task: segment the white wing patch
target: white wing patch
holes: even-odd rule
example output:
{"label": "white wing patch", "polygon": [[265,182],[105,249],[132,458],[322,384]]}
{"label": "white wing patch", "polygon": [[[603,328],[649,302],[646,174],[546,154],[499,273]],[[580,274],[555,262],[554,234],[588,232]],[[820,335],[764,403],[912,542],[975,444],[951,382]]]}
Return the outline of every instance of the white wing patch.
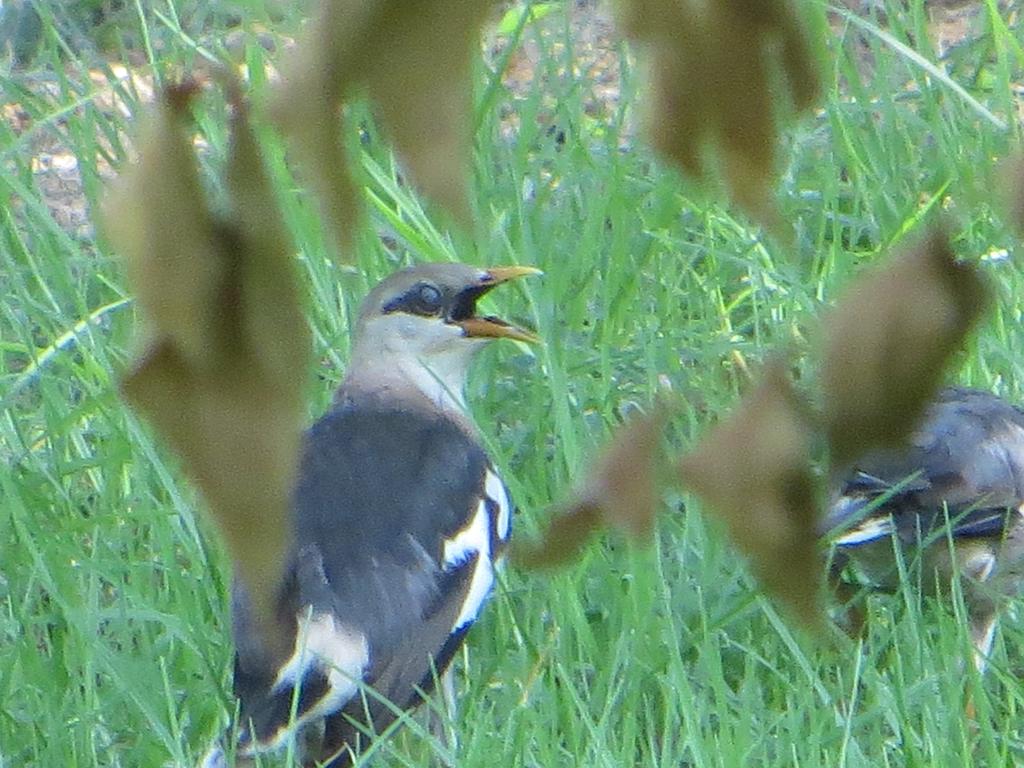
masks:
{"label": "white wing patch", "polygon": [[[476,557],[469,588],[459,614],[452,627],[453,632],[473,622],[477,617],[492,588],[494,580],[494,554],[491,550],[492,529],[500,541],[506,540],[510,534],[511,522],[511,504],[507,490],[497,475],[488,467],[485,478],[484,493],[467,525],[444,543],[443,556],[445,569],[450,571],[470,559]],[[496,508],[493,521],[488,507]]]}
{"label": "white wing patch", "polygon": [[369,660],[369,649],[365,636],[338,624],[330,613],[297,616],[298,631],[294,653],[281,668],[272,687],[272,694],[288,686],[297,686],[308,672],[314,669],[326,670],[330,690],[312,706],[293,721],[283,725],[271,738],[252,745],[247,754],[276,750],[284,744],[287,738],[305,723],[338,710],[356,694]]}
{"label": "white wing patch", "polygon": [[470,519],[465,528],[458,531],[454,537],[445,541],[443,554],[445,570],[450,570],[464,562],[475,554],[479,553],[483,556],[490,557],[490,526],[485,500],[481,499],[476,511]]}
{"label": "white wing patch", "polygon": [[839,546],[854,546],[890,536],[894,530],[892,521],[889,516],[869,518],[863,521],[858,525],[836,537],[834,543]]}
{"label": "white wing patch", "polygon": [[488,468],[485,483],[485,493],[497,506],[497,512],[495,524],[495,530],[499,539],[503,541],[508,540],[511,530],[511,502],[506,487],[498,475]]}
{"label": "white wing patch", "polygon": [[452,627],[452,631],[454,632],[475,621],[492,588],[494,580],[494,568],[489,556],[481,555],[477,560],[468,592],[463,603],[462,608]]}
{"label": "white wing patch", "polygon": [[445,541],[443,554],[445,570],[452,570],[474,556],[477,557],[469,589],[459,614],[452,627],[453,632],[475,620],[493,584],[494,576],[490,547],[490,520],[487,507],[486,499],[482,498],[468,524],[451,539]]}

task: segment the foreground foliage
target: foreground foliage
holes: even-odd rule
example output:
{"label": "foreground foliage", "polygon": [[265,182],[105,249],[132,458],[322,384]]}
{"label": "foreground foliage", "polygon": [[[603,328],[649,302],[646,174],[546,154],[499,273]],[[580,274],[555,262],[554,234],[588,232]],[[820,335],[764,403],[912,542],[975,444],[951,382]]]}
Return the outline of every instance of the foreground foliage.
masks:
{"label": "foreground foliage", "polygon": [[[438,234],[367,119],[360,160],[367,179],[372,234],[360,235],[365,273],[352,275],[328,257],[315,205],[297,191],[274,140],[260,136],[287,227],[298,245],[320,375],[314,408],[320,410],[346,356],[349,309],[369,284],[407,258],[536,263],[549,276],[504,312],[531,318],[548,343],[542,350],[485,359],[475,378],[481,419],[523,506],[518,533],[535,533],[545,503],[577,477],[611,429],[669,384],[684,402],[669,439],[684,446],[732,409],[756,365],[780,345],[806,351],[817,317],[855,273],[912,233],[936,206],[947,210],[954,253],[979,267],[997,287],[997,297],[960,364],[958,379],[1021,400],[1019,310],[1011,299],[1021,287],[1012,236],[989,197],[1011,136],[995,123],[1012,123],[1017,37],[993,11],[978,18],[986,40],[951,52],[948,79],[968,88],[972,104],[880,34],[839,47],[824,110],[791,135],[778,203],[797,233],[791,250],[762,239],[746,219],[660,168],[631,134],[633,80],[629,59],[622,60],[624,97],[601,115],[583,108],[589,92],[558,55],[558,15],[547,30],[526,24],[522,38],[541,49],[532,88],[514,93],[487,71],[477,73],[479,104],[493,98],[518,117],[512,138],[499,110],[480,111],[471,202],[479,219],[473,239]],[[90,231],[65,231],[38,157],[71,150],[88,199],[95,203],[108,162],[124,162],[123,119],[103,106],[109,89],[134,105],[130,84],[109,71],[101,88],[63,66],[53,68],[55,88],[20,92],[29,127],[6,135],[2,183],[15,205],[4,211],[2,266],[10,287],[1,309],[4,415],[0,451],[11,470],[0,475],[3,502],[0,752],[11,764],[148,765],[191,760],[222,715],[228,665],[223,553],[213,550],[179,470],[113,394],[115,375],[126,367],[132,320],[121,267]],[[1020,760],[1020,621],[1008,616],[990,676],[980,682],[955,664],[967,646],[965,629],[946,608],[921,605],[913,592],[873,601],[876,618],[865,646],[814,646],[795,636],[755,594],[742,564],[696,514],[694,501],[671,494],[652,549],[632,550],[613,539],[588,551],[579,567],[544,578],[509,572],[498,601],[474,633],[465,666],[459,764],[731,765],[924,763],[996,765]],[[921,7],[891,9],[886,35],[933,61]],[[196,107],[207,158],[226,154],[224,102],[206,97]],[[165,71],[194,63],[210,40],[184,37],[160,55]],[[415,763],[432,742],[412,735],[381,746],[396,764]],[[964,724],[959,706],[966,678],[979,708],[979,726]],[[254,43],[244,55],[258,87],[266,52]],[[800,356],[794,366],[801,380],[815,374]]]}

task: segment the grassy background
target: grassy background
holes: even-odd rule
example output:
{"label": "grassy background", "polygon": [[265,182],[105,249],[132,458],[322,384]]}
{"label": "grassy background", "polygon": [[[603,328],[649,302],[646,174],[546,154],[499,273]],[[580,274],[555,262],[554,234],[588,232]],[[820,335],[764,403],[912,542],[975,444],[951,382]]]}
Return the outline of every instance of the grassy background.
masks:
{"label": "grassy background", "polygon": [[[936,62],[920,0],[863,24],[837,17],[830,33],[819,5],[806,8],[829,43],[822,108],[785,135],[778,203],[797,234],[791,247],[773,243],[715,195],[682,182],[631,135],[640,80],[628,58],[617,58],[623,96],[606,115],[585,108],[594,83],[572,74],[574,42],[560,12],[521,30],[521,42],[541,52],[529,87],[513,94],[481,64],[473,197],[478,215],[475,233],[448,236],[396,180],[394,160],[371,128],[362,141],[373,222],[361,239],[360,274],[341,270],[325,252],[315,204],[288,176],[281,147],[268,138],[267,155],[306,276],[318,363],[311,387],[311,417],[323,408],[347,358],[349,318],[370,284],[402,263],[427,259],[537,264],[547,277],[492,295],[496,310],[537,326],[546,344],[532,352],[501,344],[483,355],[470,388],[473,411],[520,506],[519,533],[534,532],[550,500],[563,490],[625,413],[648,402],[664,375],[689,402],[676,433],[686,445],[733,405],[752,368],[779,344],[807,353],[818,315],[858,270],[919,230],[932,208],[946,210],[958,254],[980,264],[998,288],[998,300],[951,378],[1024,401],[1019,250],[995,202],[996,163],[1020,137],[1021,34],[991,0],[980,8],[980,39],[959,48],[930,74],[915,55]],[[108,106],[112,88],[136,112],[140,97],[87,46],[66,44],[61,20],[44,13],[39,49],[29,66],[5,80],[5,120],[0,126],[0,461],[0,766],[156,766],[194,761],[231,710],[226,561],[175,461],[116,396],[116,377],[130,355],[135,319],[121,265],[90,226],[68,227],[56,207],[44,155],[74,154],[89,210],[97,211],[107,170],[126,161],[126,117]],[[459,749],[453,754],[414,732],[380,745],[380,765],[422,765],[426,751],[459,766],[748,766],[1010,765],[1024,762],[1021,726],[1024,617],[1009,609],[984,680],[960,667],[969,642],[956,605],[923,605],[913,592],[871,599],[871,630],[862,645],[838,637],[818,643],[791,630],[756,592],[744,566],[689,498],[668,497],[654,546],[639,550],[612,539],[593,545],[578,565],[544,577],[510,571],[460,661]],[[228,38],[220,23],[288,32],[297,19],[272,19],[254,2],[192,20],[171,2],[120,16],[134,58],[153,60],[165,78],[203,64]],[[224,157],[223,105],[212,95],[197,110],[210,168]],[[243,53],[254,73],[273,55],[251,43]],[[964,690],[973,691],[979,715],[976,727],[963,718]],[[9,105],[16,102],[30,120],[15,131]]]}

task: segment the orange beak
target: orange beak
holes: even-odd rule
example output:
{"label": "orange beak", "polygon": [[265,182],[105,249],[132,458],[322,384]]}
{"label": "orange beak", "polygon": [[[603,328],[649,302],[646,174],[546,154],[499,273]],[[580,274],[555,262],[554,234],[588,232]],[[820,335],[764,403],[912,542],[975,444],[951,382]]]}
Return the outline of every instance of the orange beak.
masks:
{"label": "orange beak", "polygon": [[[541,340],[533,332],[520,328],[494,316],[474,316],[457,321],[467,337],[486,338],[505,338],[530,343],[537,343]],[[526,266],[489,267],[485,271],[487,276],[481,281],[478,296],[481,296],[496,286],[514,279],[534,275],[544,274],[541,270]]]}
{"label": "orange beak", "polygon": [[528,276],[542,275],[543,271],[534,267],[514,265],[516,266],[496,267],[489,268],[485,270],[491,279],[488,284],[497,285],[515,279]]}

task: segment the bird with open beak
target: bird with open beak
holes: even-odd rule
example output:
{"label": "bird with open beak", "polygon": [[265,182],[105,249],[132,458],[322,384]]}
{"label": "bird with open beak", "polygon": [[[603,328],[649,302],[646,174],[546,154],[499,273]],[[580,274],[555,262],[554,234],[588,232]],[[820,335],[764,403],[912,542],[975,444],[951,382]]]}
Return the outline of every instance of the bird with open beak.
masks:
{"label": "bird with open beak", "polygon": [[484,269],[460,264],[424,264],[399,271],[378,284],[365,299],[358,318],[350,364],[330,410],[307,431],[292,506],[292,551],[277,600],[279,614],[294,631],[289,656],[272,659],[260,637],[245,586],[236,580],[232,594],[233,632],[236,649],[234,691],[240,706],[233,747],[225,734],[203,758],[203,768],[226,766],[231,753],[242,766],[255,755],[278,750],[294,739],[301,765],[345,766],[378,733],[405,711],[419,705],[445,673],[488,597],[511,530],[512,501],[465,412],[463,391],[474,354],[495,338],[534,342],[536,336],[501,319],[477,313],[477,302],[495,286],[540,271],[519,266]]}

